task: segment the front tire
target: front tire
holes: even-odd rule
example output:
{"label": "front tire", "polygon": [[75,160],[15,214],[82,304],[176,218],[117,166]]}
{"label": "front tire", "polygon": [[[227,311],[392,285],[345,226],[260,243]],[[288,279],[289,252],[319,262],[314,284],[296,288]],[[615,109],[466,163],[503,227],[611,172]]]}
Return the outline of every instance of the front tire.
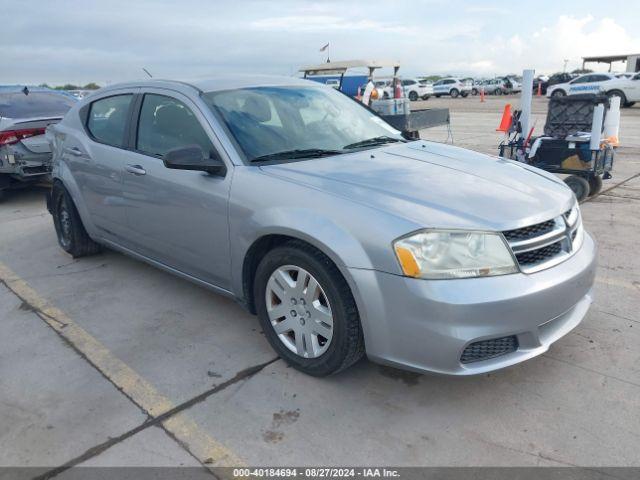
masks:
{"label": "front tire", "polygon": [[56,233],[60,247],[74,258],[77,258],[95,254],[101,252],[101,246],[92,240],[88,235],[83,225],[77,210],[70,195],[64,187],[58,181],[53,185],[52,200],[52,214]]}
{"label": "front tire", "polygon": [[256,271],[253,293],[261,326],[272,348],[291,366],[309,375],[322,376],[334,374],[356,363],[364,354],[364,340],[356,305],[347,283],[334,263],[318,250],[301,241],[291,241],[268,252],[261,261]]}
{"label": "front tire", "polygon": [[566,96],[566,94],[563,90],[560,89],[553,91],[554,92],[550,95],[553,97],[562,97]]}
{"label": "front tire", "polygon": [[582,202],[589,196],[590,192],[590,187],[589,182],[584,178],[576,175],[572,175],[565,178],[564,181],[571,189],[574,193],[578,201],[578,202]]}
{"label": "front tire", "polygon": [[450,95],[452,98],[456,98],[458,97],[460,92],[456,89],[455,88],[450,91]]}
{"label": "front tire", "polygon": [[411,91],[410,93],[409,91],[409,96],[408,96],[410,101],[417,101],[418,99],[418,95],[415,91]]}

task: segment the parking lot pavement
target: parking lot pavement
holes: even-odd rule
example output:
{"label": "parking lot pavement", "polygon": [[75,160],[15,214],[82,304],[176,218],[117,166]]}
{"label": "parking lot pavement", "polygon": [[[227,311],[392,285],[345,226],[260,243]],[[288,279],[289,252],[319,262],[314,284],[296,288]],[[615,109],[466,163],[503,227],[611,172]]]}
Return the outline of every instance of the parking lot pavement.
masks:
{"label": "parking lot pavement", "polygon": [[94,370],[33,312],[31,307],[17,297],[4,286],[0,286],[0,316],[3,333],[0,337],[0,417],[2,425],[0,429],[0,466],[57,466],[81,455],[90,446],[99,444],[144,422],[146,415],[103,379],[100,373]]}
{"label": "parking lot pavement", "polygon": [[[0,338],[0,465],[39,465],[53,468],[62,465],[277,465],[539,465],[640,466],[637,448],[640,435],[640,320],[640,261],[636,253],[640,226],[637,221],[640,182],[640,109],[623,110],[623,145],[609,187],[624,183],[581,205],[586,226],[600,246],[596,299],[585,321],[543,356],[505,370],[467,379],[413,374],[364,362],[336,376],[322,379],[302,375],[275,358],[255,319],[232,301],[127,257],[110,251],[75,261],[59,250],[41,190],[16,192],[0,204],[0,317],[3,333]],[[500,137],[493,130],[501,114],[474,99],[439,101],[428,105],[452,104],[454,141],[490,153]],[[74,470],[66,470],[59,478],[74,478]],[[544,112],[543,98],[534,111]],[[433,129],[425,137],[443,134]]]}

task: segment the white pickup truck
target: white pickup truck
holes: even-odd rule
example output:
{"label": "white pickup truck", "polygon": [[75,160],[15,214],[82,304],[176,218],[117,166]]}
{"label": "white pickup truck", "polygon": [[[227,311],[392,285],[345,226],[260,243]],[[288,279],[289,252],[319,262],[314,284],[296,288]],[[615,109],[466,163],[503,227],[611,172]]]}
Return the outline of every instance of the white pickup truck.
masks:
{"label": "white pickup truck", "polygon": [[547,93],[547,97],[591,93],[603,93],[611,97],[616,96],[620,97],[620,104],[624,107],[630,107],[640,100],[640,73],[636,73],[632,78],[620,78],[613,74],[607,73],[588,73],[580,76],[566,83],[557,84],[548,88]]}

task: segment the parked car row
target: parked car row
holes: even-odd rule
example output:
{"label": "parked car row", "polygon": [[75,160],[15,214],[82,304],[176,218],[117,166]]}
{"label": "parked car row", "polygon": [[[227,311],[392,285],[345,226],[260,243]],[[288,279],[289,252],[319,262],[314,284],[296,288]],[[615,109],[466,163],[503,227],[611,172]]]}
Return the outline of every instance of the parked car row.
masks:
{"label": "parked car row", "polygon": [[492,79],[474,81],[471,91],[472,95],[479,95],[483,90],[486,95],[504,95],[522,92],[521,80],[519,77],[511,76],[507,76],[505,77],[499,77]]}

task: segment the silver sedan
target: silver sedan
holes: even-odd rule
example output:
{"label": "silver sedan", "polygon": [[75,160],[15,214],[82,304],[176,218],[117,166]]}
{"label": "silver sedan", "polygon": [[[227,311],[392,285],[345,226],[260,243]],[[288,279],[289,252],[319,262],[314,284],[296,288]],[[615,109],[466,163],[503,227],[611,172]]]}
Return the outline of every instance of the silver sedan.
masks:
{"label": "silver sedan", "polygon": [[550,174],[518,163],[436,143],[408,140],[369,110],[327,86],[298,79],[254,76],[221,78],[197,82],[149,81],[108,86],[74,107],[61,122],[47,130],[54,151],[53,184],[49,204],[60,246],[74,257],[95,253],[106,245],[237,300],[257,316],[269,342],[282,358],[308,375],[328,375],[349,367],[366,354],[371,360],[414,370],[460,375],[481,373],[511,365],[540,354],[579,323],[590,306],[595,270],[596,246],[583,228],[579,209],[570,188]]}

